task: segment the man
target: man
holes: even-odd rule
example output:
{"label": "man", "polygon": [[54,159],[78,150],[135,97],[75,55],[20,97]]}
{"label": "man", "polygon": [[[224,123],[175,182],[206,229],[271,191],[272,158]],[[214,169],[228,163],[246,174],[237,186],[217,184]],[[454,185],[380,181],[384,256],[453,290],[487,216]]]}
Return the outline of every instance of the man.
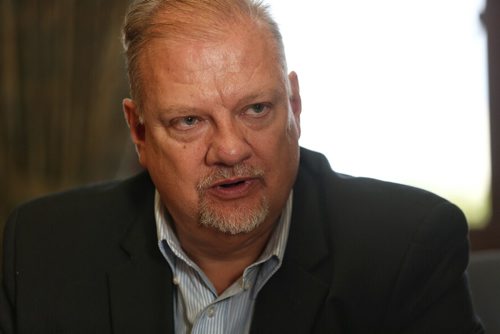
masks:
{"label": "man", "polygon": [[5,254],[0,327],[3,333],[440,333],[483,333],[471,306],[465,274],[468,250],[467,227],[462,213],[449,202],[424,191],[368,179],[348,177],[334,173],[322,155],[299,148],[301,102],[297,74],[288,74],[280,33],[264,7],[249,0],[143,0],[132,4],[124,25],[124,43],[127,56],[132,99],[124,99],[123,109],[144,173],[129,180],[85,188],[36,200],[19,208],[11,215],[5,234]]}

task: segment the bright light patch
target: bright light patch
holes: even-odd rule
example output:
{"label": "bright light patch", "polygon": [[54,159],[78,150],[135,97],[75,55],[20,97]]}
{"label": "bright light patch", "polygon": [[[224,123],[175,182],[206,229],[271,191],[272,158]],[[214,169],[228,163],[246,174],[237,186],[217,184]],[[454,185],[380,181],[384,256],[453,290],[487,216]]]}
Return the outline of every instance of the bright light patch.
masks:
{"label": "bright light patch", "polygon": [[487,94],[486,34],[478,18],[484,6],[484,0],[455,1],[339,0],[268,0],[274,16],[280,25],[284,39],[289,68],[298,72],[303,102],[301,145],[326,154],[334,170],[355,175],[368,176],[418,186],[435,192],[459,205],[465,212],[471,224],[480,225],[487,221],[489,209],[490,171],[490,143]]}

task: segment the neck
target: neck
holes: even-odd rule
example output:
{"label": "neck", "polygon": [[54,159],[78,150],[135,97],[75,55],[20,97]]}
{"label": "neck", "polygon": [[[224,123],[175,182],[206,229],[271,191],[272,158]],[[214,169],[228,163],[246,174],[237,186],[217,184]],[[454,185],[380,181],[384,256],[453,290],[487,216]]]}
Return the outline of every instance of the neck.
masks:
{"label": "neck", "polygon": [[231,284],[240,278],[247,267],[256,261],[267,244],[275,225],[277,218],[273,218],[271,221],[265,222],[255,230],[249,233],[232,235],[220,232],[204,227],[199,226],[194,231],[191,229],[187,230],[182,224],[176,224],[176,230],[177,236],[182,247],[188,256],[203,270],[214,286],[219,294],[229,287]]}

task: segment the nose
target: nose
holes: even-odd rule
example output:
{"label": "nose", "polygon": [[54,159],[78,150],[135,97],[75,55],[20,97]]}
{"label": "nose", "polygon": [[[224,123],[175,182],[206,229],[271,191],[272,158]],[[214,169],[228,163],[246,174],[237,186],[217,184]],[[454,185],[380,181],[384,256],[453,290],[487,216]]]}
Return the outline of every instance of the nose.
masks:
{"label": "nose", "polygon": [[246,160],[251,156],[252,152],[251,147],[246,137],[244,129],[242,129],[238,126],[237,121],[233,119],[234,120],[226,120],[223,124],[219,123],[214,129],[214,132],[210,140],[209,146],[206,157],[206,161],[209,166],[216,165],[229,166],[233,166]]}

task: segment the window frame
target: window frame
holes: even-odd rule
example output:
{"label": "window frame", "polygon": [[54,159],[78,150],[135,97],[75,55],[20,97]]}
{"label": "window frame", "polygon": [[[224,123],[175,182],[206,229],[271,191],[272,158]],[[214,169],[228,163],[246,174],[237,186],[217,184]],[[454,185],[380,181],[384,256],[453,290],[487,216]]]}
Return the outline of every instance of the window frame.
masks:
{"label": "window frame", "polygon": [[485,11],[481,14],[481,19],[487,31],[487,44],[489,95],[490,127],[491,145],[491,206],[492,208],[490,221],[485,228],[470,231],[471,250],[480,250],[500,248],[500,1],[496,0],[487,0]]}

